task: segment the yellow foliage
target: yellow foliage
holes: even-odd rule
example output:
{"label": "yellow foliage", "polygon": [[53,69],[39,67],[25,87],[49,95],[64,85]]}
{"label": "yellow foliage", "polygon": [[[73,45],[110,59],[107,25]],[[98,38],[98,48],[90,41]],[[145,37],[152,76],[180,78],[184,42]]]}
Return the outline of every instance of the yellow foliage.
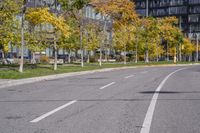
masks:
{"label": "yellow foliage", "polygon": [[63,17],[58,17],[55,15],[54,14],[50,13],[48,8],[35,8],[33,9],[29,9],[27,15],[26,13],[26,18],[31,24],[36,26],[36,25],[44,23],[48,23],[54,26],[55,29],[60,31],[62,32],[64,36],[69,37],[70,34],[69,30],[70,32],[70,28],[66,23],[65,25],[65,21]]}
{"label": "yellow foliage", "polygon": [[135,10],[134,11],[135,7],[134,3],[128,0],[97,0],[93,0],[93,2],[91,4],[95,6],[97,10],[105,15],[108,15],[112,17],[115,21],[115,23],[120,23],[124,24],[131,23],[133,24],[138,18],[138,16]]}
{"label": "yellow foliage", "polygon": [[182,48],[183,52],[185,55],[188,55],[193,54],[191,53],[195,51],[195,45],[191,43],[191,42],[188,38],[184,38],[183,41],[183,42],[182,46],[183,44]]}

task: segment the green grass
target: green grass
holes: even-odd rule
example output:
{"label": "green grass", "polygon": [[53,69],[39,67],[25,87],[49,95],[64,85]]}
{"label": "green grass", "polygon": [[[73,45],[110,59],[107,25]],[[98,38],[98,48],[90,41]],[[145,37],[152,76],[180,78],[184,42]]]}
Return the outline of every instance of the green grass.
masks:
{"label": "green grass", "polygon": [[[106,68],[112,68],[128,66],[143,66],[160,65],[164,65],[173,64],[173,62],[153,62],[146,64],[148,63],[140,62],[136,63],[129,63],[126,65],[125,65],[122,63],[105,63],[101,66],[103,67],[98,66],[98,63],[93,63],[87,64],[87,62],[83,68],[78,64],[68,64],[60,65],[58,66],[58,70],[56,71],[53,70],[53,66],[51,65],[40,64],[36,65],[25,65],[24,68],[25,68],[23,73],[19,73],[18,70],[19,65],[0,65],[0,79],[20,79],[34,77],[50,75],[57,74],[73,72],[77,72],[82,71],[92,70]],[[180,62],[176,64],[188,64],[192,62],[190,62]]]}

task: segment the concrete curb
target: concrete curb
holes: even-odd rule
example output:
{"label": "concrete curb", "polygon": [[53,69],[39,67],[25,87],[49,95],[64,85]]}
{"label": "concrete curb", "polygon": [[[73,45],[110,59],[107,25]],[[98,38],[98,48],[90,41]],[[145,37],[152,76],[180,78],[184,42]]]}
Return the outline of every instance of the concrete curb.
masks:
{"label": "concrete curb", "polygon": [[109,68],[94,70],[87,71],[75,72],[60,74],[44,76],[31,78],[15,80],[13,80],[2,82],[0,84],[0,88],[4,88],[9,87],[20,85],[26,84],[39,82],[48,80],[59,79],[67,77],[76,76],[87,74],[97,73],[100,72],[104,72],[120,70],[127,69],[136,68],[153,67],[170,67],[179,66],[183,66],[200,65],[198,64],[172,64],[168,65],[154,65],[148,66],[150,65],[142,66],[137,66],[123,67],[113,68]]}

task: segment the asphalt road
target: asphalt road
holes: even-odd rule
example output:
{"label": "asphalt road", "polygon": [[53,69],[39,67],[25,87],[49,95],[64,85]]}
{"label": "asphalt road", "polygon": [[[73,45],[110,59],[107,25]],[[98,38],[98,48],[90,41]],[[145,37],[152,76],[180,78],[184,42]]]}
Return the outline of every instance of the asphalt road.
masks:
{"label": "asphalt road", "polygon": [[162,67],[138,68],[90,74],[68,77],[66,78],[41,82],[0,89],[0,133],[200,133],[200,66],[189,66],[187,67]]}

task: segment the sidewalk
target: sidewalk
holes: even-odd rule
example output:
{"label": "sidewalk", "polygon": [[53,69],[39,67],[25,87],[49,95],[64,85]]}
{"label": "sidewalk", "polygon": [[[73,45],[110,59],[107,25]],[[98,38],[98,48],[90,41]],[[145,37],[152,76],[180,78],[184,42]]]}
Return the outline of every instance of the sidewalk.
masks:
{"label": "sidewalk", "polygon": [[113,71],[126,69],[137,68],[154,67],[168,67],[181,66],[185,66],[200,65],[198,64],[187,64],[179,65],[181,64],[175,65],[177,64],[173,64],[169,65],[160,65],[144,66],[133,66],[125,67],[113,68],[109,68],[94,70],[85,71],[79,72],[75,72],[60,74],[44,76],[31,78],[22,79],[16,80],[4,79],[0,79],[0,88],[4,88],[14,86],[26,84],[38,82],[43,81],[57,79],[68,77],[81,75],[88,74],[96,73],[101,72]]}

